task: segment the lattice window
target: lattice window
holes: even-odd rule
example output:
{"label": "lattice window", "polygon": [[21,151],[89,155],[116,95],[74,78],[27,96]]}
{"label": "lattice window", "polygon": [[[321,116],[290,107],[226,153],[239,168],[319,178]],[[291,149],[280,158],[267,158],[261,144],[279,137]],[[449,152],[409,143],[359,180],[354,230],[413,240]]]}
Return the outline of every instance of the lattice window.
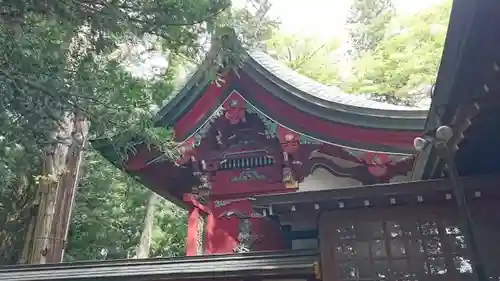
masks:
{"label": "lattice window", "polygon": [[198,218],[197,229],[196,250],[196,254],[199,255],[204,255],[205,251],[205,236],[206,222],[206,218],[204,215],[200,214]]}
{"label": "lattice window", "polygon": [[340,281],[342,280],[427,280],[431,277],[442,277],[446,279],[452,276],[464,275],[468,277],[472,272],[471,263],[467,253],[464,237],[455,223],[432,220],[401,220],[399,221],[380,221],[345,223],[336,226],[334,257]]}

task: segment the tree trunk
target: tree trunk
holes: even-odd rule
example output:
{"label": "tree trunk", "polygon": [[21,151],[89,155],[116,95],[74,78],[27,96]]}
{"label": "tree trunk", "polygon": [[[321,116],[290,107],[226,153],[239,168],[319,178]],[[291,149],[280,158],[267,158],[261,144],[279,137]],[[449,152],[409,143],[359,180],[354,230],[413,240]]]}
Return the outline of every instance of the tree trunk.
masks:
{"label": "tree trunk", "polygon": [[62,260],[65,242],[69,226],[75,191],[78,184],[79,172],[84,153],[84,147],[88,133],[88,121],[77,111],[76,113],[67,114],[60,124],[52,139],[53,143],[46,147],[43,162],[43,171],[39,181],[37,207],[36,218],[31,248],[28,255],[28,261],[33,264],[56,263]]}
{"label": "tree trunk", "polygon": [[151,238],[154,222],[154,217],[156,202],[156,193],[150,191],[150,195],[148,199],[143,227],[143,228],[137,250],[136,258],[141,259],[148,258],[150,249],[151,242]]}
{"label": "tree trunk", "polygon": [[50,263],[62,262],[67,241],[66,241],[71,221],[71,216],[74,206],[75,197],[80,177],[80,169],[83,161],[85,148],[87,140],[89,125],[87,120],[78,110],[74,115],[74,130],[72,133],[72,142],[67,157],[65,173],[62,176],[62,186],[58,190],[56,216],[57,218],[52,227],[52,235],[54,243],[54,247],[51,252]]}
{"label": "tree trunk", "polygon": [[30,215],[27,223],[27,227],[25,231],[23,248],[21,256],[18,262],[20,264],[25,264],[29,262],[30,260],[31,250],[33,246],[34,235],[36,220],[36,216],[35,212],[39,210],[34,208],[34,206],[33,205],[30,209]]}

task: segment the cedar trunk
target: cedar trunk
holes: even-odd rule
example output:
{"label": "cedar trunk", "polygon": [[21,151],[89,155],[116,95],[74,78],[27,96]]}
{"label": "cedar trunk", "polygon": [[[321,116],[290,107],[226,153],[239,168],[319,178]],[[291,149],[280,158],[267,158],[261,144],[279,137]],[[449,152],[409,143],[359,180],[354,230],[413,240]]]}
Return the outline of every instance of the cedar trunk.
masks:
{"label": "cedar trunk", "polygon": [[136,256],[138,259],[147,258],[149,257],[153,226],[154,224],[154,215],[156,203],[156,195],[154,192],[150,192],[146,208],[146,212],[143,226],[143,230],[141,234],[140,240],[137,248],[137,252]]}
{"label": "cedar trunk", "polygon": [[78,184],[79,174],[88,133],[88,122],[79,111],[67,115],[60,123],[57,130],[53,135],[52,142],[46,149],[44,153],[42,177],[40,177],[36,202],[35,225],[32,237],[27,242],[31,244],[27,259],[31,263],[40,264],[61,262],[63,257],[65,242],[69,226],[76,188]]}

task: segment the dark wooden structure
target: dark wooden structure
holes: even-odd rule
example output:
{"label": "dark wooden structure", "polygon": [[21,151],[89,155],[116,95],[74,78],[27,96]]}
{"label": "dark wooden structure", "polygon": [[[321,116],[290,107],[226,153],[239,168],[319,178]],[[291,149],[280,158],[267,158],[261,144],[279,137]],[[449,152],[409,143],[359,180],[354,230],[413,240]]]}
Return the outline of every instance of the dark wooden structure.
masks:
{"label": "dark wooden structure", "polygon": [[[255,198],[254,205],[266,213],[286,221],[303,220],[314,221],[320,248],[323,280],[475,280],[472,269],[470,252],[462,228],[453,196],[453,187],[449,180],[440,179],[403,183],[377,185],[335,190],[260,196]],[[462,179],[475,223],[482,256],[485,262],[488,274],[492,279],[500,278],[500,272],[496,265],[500,259],[500,246],[490,244],[489,241],[500,234],[499,220],[500,212],[497,206],[500,202],[499,175],[493,176]]]}
{"label": "dark wooden structure", "polygon": [[[37,281],[48,280],[81,281],[94,281],[115,280],[132,281],[195,280],[239,280],[247,279],[258,280],[274,280],[295,278],[308,279],[313,279],[317,261],[317,254],[313,251],[293,251],[295,252],[252,253],[227,256],[193,257],[162,259],[134,260],[124,260],[66,263],[51,265],[40,265],[0,268],[0,280],[17,281]],[[259,279],[250,278],[258,275]]]}
{"label": "dark wooden structure", "polygon": [[[496,143],[500,133],[500,90],[499,86],[500,64],[500,53],[498,47],[500,43],[500,30],[495,27],[499,25],[498,12],[500,8],[497,1],[482,0],[474,1],[460,1],[456,0],[453,6],[447,38],[433,96],[433,100],[425,127],[425,133],[433,132],[441,123],[453,127],[456,133],[453,141],[456,146],[456,160],[459,173],[463,176],[499,173],[500,169],[498,162],[500,155],[500,148]],[[415,168],[419,177],[425,178],[440,177],[444,170],[444,163],[436,151],[429,151],[421,154],[417,160],[419,164]]]}
{"label": "dark wooden structure", "polygon": [[470,248],[454,198],[455,190],[440,153],[431,145],[417,154],[413,147],[414,137],[434,134],[439,125],[449,125],[454,131],[452,151],[471,212],[483,263],[491,280],[499,280],[500,247],[495,242],[500,235],[500,188],[500,167],[497,163],[500,151],[495,142],[499,132],[500,28],[500,2],[495,0],[454,0],[449,28],[430,111],[384,104],[345,94],[299,75],[262,53],[252,51],[238,75],[227,74],[222,85],[214,84],[205,74],[208,62],[204,63],[182,90],[158,115],[157,125],[173,127],[182,156],[174,161],[165,160],[161,152],[138,142],[124,164],[105,141],[93,144],[104,156],[162,196],[189,210],[186,256],[182,259],[80,263],[72,265],[20,267],[0,269],[0,280],[22,281],[104,279],[148,280],[207,279],[241,280],[288,279],[337,281],[344,280],[422,281],[427,280],[476,280],[472,269]]}

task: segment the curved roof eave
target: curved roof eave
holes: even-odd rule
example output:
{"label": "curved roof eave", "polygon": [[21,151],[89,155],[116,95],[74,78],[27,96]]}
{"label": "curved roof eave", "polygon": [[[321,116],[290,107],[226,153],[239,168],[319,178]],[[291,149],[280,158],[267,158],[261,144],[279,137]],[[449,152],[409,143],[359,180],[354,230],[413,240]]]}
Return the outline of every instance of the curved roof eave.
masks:
{"label": "curved roof eave", "polygon": [[[285,102],[296,101],[292,103],[297,109],[336,121],[338,116],[350,115],[352,119],[361,118],[358,120],[380,120],[375,123],[387,124],[380,128],[386,127],[401,130],[419,131],[423,130],[428,111],[424,109],[390,104],[374,101],[360,95],[347,94],[336,88],[327,86],[302,75],[284,65],[262,52],[247,52],[248,56],[243,67],[242,71],[267,84],[272,84],[273,88],[280,88],[279,91],[269,91]],[[171,126],[175,124],[176,120],[182,116],[189,107],[188,104],[193,104],[201,93],[203,87],[209,83],[205,70],[209,67],[210,62],[206,59],[184,86],[166,106],[162,108],[155,119],[156,123]]]}
{"label": "curved roof eave", "polygon": [[354,114],[369,115],[376,117],[408,118],[413,119],[422,119],[422,128],[428,113],[428,109],[390,104],[371,100],[363,96],[359,95],[345,93],[341,90],[335,87],[325,85],[301,74],[300,74],[264,53],[259,51],[248,52],[249,58],[247,61],[247,65],[269,79],[276,84],[284,88],[292,94],[308,102],[322,107],[349,112]]}

